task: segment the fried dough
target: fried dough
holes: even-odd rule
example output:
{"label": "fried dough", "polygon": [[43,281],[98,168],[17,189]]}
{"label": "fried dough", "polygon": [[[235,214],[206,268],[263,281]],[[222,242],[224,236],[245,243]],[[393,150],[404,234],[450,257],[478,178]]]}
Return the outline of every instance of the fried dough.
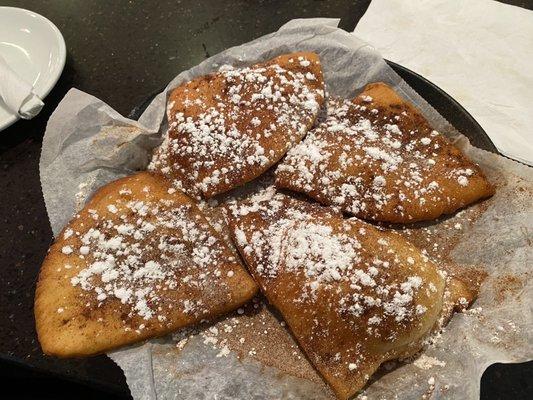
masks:
{"label": "fried dough", "polygon": [[178,328],[216,317],[237,308],[255,295],[257,286],[221,238],[208,223],[194,203],[185,195],[171,187],[164,178],[144,172],[115,181],[101,188],[64,229],[51,247],[41,269],[35,299],[35,315],[38,338],[45,353],[63,357],[91,355],[145,339],[163,335]]}
{"label": "fried dough", "polygon": [[299,142],[313,124],[324,101],[323,80],[319,57],[314,53],[301,52],[282,55],[267,62],[244,68],[222,67],[219,72],[197,78],[178,87],[172,91],[168,100],[167,115],[169,127],[163,143],[157,151],[149,168],[160,171],[177,182],[189,193],[209,198],[243,184],[259,176],[280,159],[292,145]]}
{"label": "fried dough", "polygon": [[359,391],[382,363],[388,360],[411,355],[419,351],[425,338],[438,324],[439,320],[447,318],[453,308],[445,304],[446,300],[458,302],[457,306],[467,306],[473,299],[474,294],[457,278],[449,278],[417,248],[396,232],[381,230],[356,218],[346,219],[332,209],[298,200],[279,194],[271,196],[267,193],[231,207],[229,219],[231,231],[235,242],[250,271],[268,300],[280,311],[298,342],[313,364],[340,399],[347,399]]}
{"label": "fried dough", "polygon": [[472,162],[443,136],[431,128],[427,121],[414,106],[400,97],[388,86],[382,83],[375,83],[367,86],[363,92],[352,101],[340,99],[330,99],[327,118],[298,145],[292,148],[283,162],[276,170],[276,186],[304,193],[325,204],[340,206],[342,210],[364,219],[400,223],[434,219],[444,214],[448,214],[480,199],[491,196],[494,192],[493,186],[488,182],[480,168]]}

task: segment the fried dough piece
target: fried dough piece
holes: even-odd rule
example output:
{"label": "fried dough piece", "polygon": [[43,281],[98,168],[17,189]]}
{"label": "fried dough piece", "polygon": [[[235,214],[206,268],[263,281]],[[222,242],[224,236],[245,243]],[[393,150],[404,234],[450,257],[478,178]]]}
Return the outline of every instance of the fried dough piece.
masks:
{"label": "fried dough piece", "polygon": [[290,150],[276,172],[276,186],[304,193],[325,204],[341,206],[342,210],[364,219],[400,223],[434,219],[443,214],[452,213],[462,207],[493,194],[494,189],[478,166],[472,162],[443,136],[433,129],[415,107],[401,98],[388,86],[382,83],[375,83],[367,86],[363,92],[352,101],[337,99],[330,100],[327,119],[308,134],[304,141]]}
{"label": "fried dough piece", "polygon": [[382,230],[355,218],[346,219],[331,209],[279,195],[258,197],[251,201],[232,206],[230,216],[230,226],[235,242],[251,273],[270,302],[280,311],[297,340],[313,364],[340,399],[347,399],[359,391],[383,361],[414,354],[421,349],[423,340],[438,324],[439,319],[446,319],[453,308],[445,305],[446,298],[466,306],[474,296],[463,283],[453,278],[447,279],[444,273],[419,250],[395,232]]}
{"label": "fried dough piece", "polygon": [[45,353],[63,357],[92,355],[145,339],[166,334],[179,328],[221,315],[238,307],[254,296],[257,286],[221,238],[208,223],[196,206],[188,197],[171,187],[164,178],[143,172],[113,182],[100,189],[82,210],[67,225],[50,249],[41,269],[35,297],[35,315],[38,338]]}
{"label": "fried dough piece", "polygon": [[259,176],[280,159],[292,145],[299,142],[313,124],[324,101],[324,87],[320,62],[317,54],[301,52],[282,55],[267,62],[244,68],[222,67],[219,72],[197,78],[174,89],[169,97],[167,111],[169,129],[162,145],[156,153],[150,169],[162,171],[166,175],[178,181],[187,192],[196,195],[200,194],[208,198],[241,185]]}

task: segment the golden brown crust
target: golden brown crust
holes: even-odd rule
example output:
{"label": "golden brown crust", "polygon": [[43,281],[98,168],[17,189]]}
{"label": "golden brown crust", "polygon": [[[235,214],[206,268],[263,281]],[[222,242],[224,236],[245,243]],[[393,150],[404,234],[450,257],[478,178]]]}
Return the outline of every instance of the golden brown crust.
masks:
{"label": "golden brown crust", "polygon": [[305,353],[340,399],[346,399],[358,392],[383,361],[414,354],[420,350],[423,340],[438,323],[444,312],[444,302],[458,301],[461,295],[467,295],[465,287],[461,286],[462,293],[453,285],[445,289],[448,280],[443,272],[418,249],[395,232],[382,230],[354,218],[346,220],[333,210],[280,195],[271,195],[267,193],[231,207],[230,226],[235,242],[252,275],[269,301],[280,311]]}
{"label": "golden brown crust", "polygon": [[323,80],[319,57],[314,53],[301,52],[282,55],[267,62],[240,69],[225,69],[213,74],[197,78],[178,87],[171,92],[168,103],[169,131],[164,143],[156,154],[152,167],[179,181],[188,191],[208,198],[243,184],[259,176],[280,159],[292,145],[299,142],[314,122],[320,108],[323,104]]}
{"label": "golden brown crust", "polygon": [[[38,338],[45,353],[62,357],[86,356],[107,351],[117,347],[168,333],[182,327],[221,315],[238,307],[253,297],[257,289],[252,279],[188,197],[170,187],[164,179],[148,173],[140,173],[110,183],[101,188],[64,229],[51,247],[41,269],[35,297],[35,315]],[[200,261],[193,253],[196,247],[203,250]],[[147,290],[144,294],[136,290]]]}
{"label": "golden brown crust", "polygon": [[442,135],[432,129],[426,120],[413,105],[401,98],[387,84],[375,83],[367,86],[364,91],[351,102],[339,99],[331,100],[327,120],[309,133],[305,140],[291,150],[276,172],[276,186],[304,193],[325,204],[336,204],[345,211],[364,219],[401,223],[435,219],[441,215],[451,213],[480,199],[491,196],[494,192],[493,186],[488,182],[480,168],[472,162]]}

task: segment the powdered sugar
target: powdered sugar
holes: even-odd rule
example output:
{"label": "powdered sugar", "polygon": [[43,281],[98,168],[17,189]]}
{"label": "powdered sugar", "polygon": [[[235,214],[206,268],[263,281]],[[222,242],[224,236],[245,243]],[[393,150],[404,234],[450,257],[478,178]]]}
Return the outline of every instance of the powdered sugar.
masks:
{"label": "powdered sugar", "polygon": [[[166,314],[175,306],[163,299],[170,290],[188,288],[191,297],[183,300],[183,312],[201,316],[205,311],[202,301],[193,293],[215,282],[221,274],[217,267],[223,254],[218,238],[211,234],[206,221],[199,219],[193,206],[168,199],[135,201],[130,199],[130,191],[122,191],[123,195],[105,207],[110,213],[110,217],[98,216],[96,212],[89,213],[96,218],[93,226],[84,231],[70,233],[82,245],[77,248],[64,246],[62,252],[72,257],[83,257],[87,265],[71,278],[71,284],[94,296],[98,308],[107,301],[117,299],[122,304],[129,306],[129,318],[137,315],[146,321],[157,317],[158,321],[166,320]],[[229,271],[226,276],[232,278],[235,272]],[[149,194],[150,188],[146,187],[144,192]]]}
{"label": "powdered sugar", "polygon": [[442,367],[446,366],[446,362],[442,361],[439,360],[433,357],[423,354],[412,363],[417,367],[421,369],[426,370],[433,368],[435,366]]}
{"label": "powdered sugar", "polygon": [[298,65],[270,63],[237,69],[226,65],[216,74],[207,78],[213,82],[219,82],[225,91],[209,93],[205,89],[202,93],[193,85],[180,87],[180,101],[168,108],[169,130],[150,167],[180,180],[190,192],[210,195],[224,191],[242,182],[243,176],[253,170],[256,177],[283,155],[289,147],[301,139],[317,114],[323,98],[322,84],[312,72],[315,62],[300,55]]}
{"label": "powdered sugar", "polygon": [[[443,294],[444,281],[437,269],[424,254],[399,238],[354,218],[346,220],[334,210],[275,193],[269,189],[242,202],[230,205],[230,223],[237,246],[252,273],[270,301],[280,310],[311,360],[330,372],[347,379],[364,372],[380,353],[375,349],[369,350],[367,343],[387,342],[387,349],[395,349],[395,339],[413,334],[413,346],[417,346],[420,335],[426,335],[438,319],[439,307]],[[416,332],[425,324],[427,331]],[[334,353],[334,362],[321,360],[331,360]]]}
{"label": "powdered sugar", "polygon": [[[304,140],[289,151],[284,161],[276,170],[276,185],[306,193],[323,203],[338,205],[345,211],[364,218],[395,222],[423,219],[427,213],[432,219],[436,213],[433,208],[451,208],[455,202],[460,207],[460,190],[471,183],[467,177],[480,173],[476,166],[465,159],[447,156],[451,144],[424,122],[412,123],[416,111],[405,112],[391,111],[369,96],[363,94],[353,101],[329,98],[326,118],[306,136]],[[371,112],[366,109],[368,104],[375,106]]]}
{"label": "powdered sugar", "polygon": [[358,262],[357,250],[362,246],[355,239],[346,235],[335,235],[330,227],[310,222],[304,225],[282,220],[268,234],[276,238],[273,244],[277,244],[278,236],[284,236],[282,246],[279,253],[274,251],[269,261],[274,265],[279,264],[282,256],[287,270],[297,270],[305,263],[305,273],[308,277],[316,282],[327,281],[339,281],[345,272]]}
{"label": "powdered sugar", "polygon": [[72,253],[73,251],[72,247],[70,246],[63,246],[61,251],[62,251],[63,254],[68,255]]}
{"label": "powdered sugar", "polygon": [[[382,322],[380,316],[390,315],[398,322],[411,319],[426,312],[426,307],[416,307],[414,299],[425,284],[420,275],[409,275],[395,283],[388,282],[391,272],[407,268],[415,270],[428,263],[426,256],[415,260],[413,256],[399,257],[387,239],[378,236],[375,243],[384,253],[374,256],[368,253],[368,230],[376,229],[354,219],[343,222],[341,231],[335,226],[329,210],[294,200],[282,195],[266,191],[243,203],[231,206],[231,213],[236,222],[233,231],[237,246],[248,260],[253,260],[254,271],[264,278],[275,278],[281,273],[303,273],[310,291],[302,293],[303,299],[310,294],[312,298],[319,287],[335,287],[345,281],[352,291],[339,299],[339,312],[360,316],[368,307],[380,309],[372,320],[373,325]],[[257,229],[265,223],[265,229]],[[366,249],[360,242],[366,241]]]}

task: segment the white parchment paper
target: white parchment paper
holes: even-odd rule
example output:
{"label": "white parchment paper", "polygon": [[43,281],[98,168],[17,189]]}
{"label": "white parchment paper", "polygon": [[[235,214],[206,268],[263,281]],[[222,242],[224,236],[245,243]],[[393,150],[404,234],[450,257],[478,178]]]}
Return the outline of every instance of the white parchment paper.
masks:
{"label": "white parchment paper", "polygon": [[[94,191],[106,183],[146,167],[154,147],[160,143],[162,133],[166,130],[165,105],[168,90],[194,77],[214,71],[223,64],[247,65],[293,51],[314,51],[321,57],[328,92],[348,98],[352,97],[368,83],[382,80],[392,86],[405,98],[416,104],[436,129],[451,137],[463,151],[480,164],[497,188],[496,196],[456,215],[422,228],[412,228],[422,243],[435,241],[432,255],[436,256],[445,251],[451,260],[465,267],[481,267],[489,273],[473,309],[455,317],[414,362],[391,364],[379,374],[380,378],[371,382],[359,397],[386,399],[425,398],[475,399],[479,397],[480,377],[488,365],[497,362],[522,362],[533,358],[533,327],[531,270],[533,233],[533,170],[510,160],[475,148],[396,74],[375,50],[354,36],[337,28],[338,20],[328,19],[292,20],[273,33],[246,44],[229,49],[178,75],[161,94],[156,97],[137,122],[124,118],[100,100],[75,89],[69,91],[49,120],[44,139],[40,167],[42,189],[53,231],[56,235]],[[199,332],[190,334],[185,344],[174,336],[152,340],[108,355],[123,369],[133,397],[139,399],[330,399],[332,395],[322,382],[286,372],[284,355],[266,365],[251,353],[238,359],[235,352],[221,353]],[[307,363],[304,356],[296,355],[300,363]]]}

